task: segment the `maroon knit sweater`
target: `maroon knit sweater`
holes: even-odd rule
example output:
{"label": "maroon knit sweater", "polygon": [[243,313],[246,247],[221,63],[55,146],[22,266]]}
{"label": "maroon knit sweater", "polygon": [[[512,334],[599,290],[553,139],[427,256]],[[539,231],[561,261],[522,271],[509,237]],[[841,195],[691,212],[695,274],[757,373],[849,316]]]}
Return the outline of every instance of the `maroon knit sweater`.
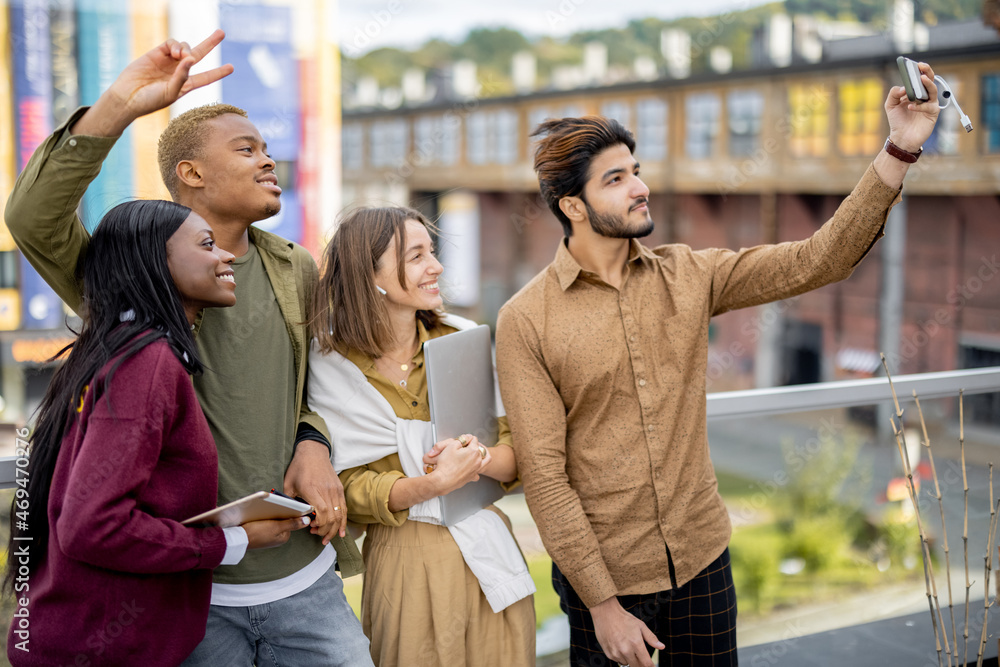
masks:
{"label": "maroon knit sweater", "polygon": [[64,437],[54,473],[48,505],[50,538],[46,557],[17,598],[28,598],[28,640],[15,633],[22,621],[15,617],[8,638],[8,655],[13,665],[174,665],[185,659],[204,636],[211,591],[211,569],[220,564],[227,546],[220,528],[187,528],[178,522],[216,506],[217,458],[214,442],[186,371],[165,341],[156,341],[119,366],[108,389],[112,404],[87,390],[78,419]]}

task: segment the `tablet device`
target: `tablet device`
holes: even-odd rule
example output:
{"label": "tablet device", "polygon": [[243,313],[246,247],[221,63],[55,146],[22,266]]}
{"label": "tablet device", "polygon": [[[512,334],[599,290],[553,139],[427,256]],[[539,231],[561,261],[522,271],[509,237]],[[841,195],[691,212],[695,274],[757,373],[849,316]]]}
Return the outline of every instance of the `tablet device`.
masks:
{"label": "tablet device", "polygon": [[[477,437],[483,445],[496,445],[498,434],[497,418],[499,413],[492,357],[492,343],[489,326],[482,325],[429,340],[424,345],[429,407],[434,437],[434,442],[468,433]],[[504,496],[503,487],[495,480],[482,475],[478,481],[469,483],[441,498],[444,525],[451,526]]]}
{"label": "tablet device", "polygon": [[314,510],[311,505],[264,491],[260,491],[183,521],[181,525],[216,525],[223,528],[237,526],[250,521],[269,519],[283,519],[304,516]]}

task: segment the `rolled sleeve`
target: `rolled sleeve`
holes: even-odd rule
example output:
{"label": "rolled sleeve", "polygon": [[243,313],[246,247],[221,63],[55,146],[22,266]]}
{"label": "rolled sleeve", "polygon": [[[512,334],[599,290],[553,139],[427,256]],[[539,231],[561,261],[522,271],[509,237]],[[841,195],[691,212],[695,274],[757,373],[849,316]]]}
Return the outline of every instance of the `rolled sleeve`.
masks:
{"label": "rolled sleeve", "polygon": [[409,513],[408,509],[395,512],[389,511],[389,496],[393,485],[400,479],[404,478],[405,474],[397,469],[380,472],[370,469],[367,465],[346,470],[339,475],[344,488],[349,520],[361,524],[377,523],[397,528],[406,521]]}
{"label": "rolled sleeve", "polygon": [[[498,418],[498,437],[497,446],[505,446],[510,447],[513,451],[513,439],[509,425],[509,421],[505,415]],[[513,481],[500,483],[504,491],[508,493],[514,489],[518,488],[521,484],[519,471]]]}

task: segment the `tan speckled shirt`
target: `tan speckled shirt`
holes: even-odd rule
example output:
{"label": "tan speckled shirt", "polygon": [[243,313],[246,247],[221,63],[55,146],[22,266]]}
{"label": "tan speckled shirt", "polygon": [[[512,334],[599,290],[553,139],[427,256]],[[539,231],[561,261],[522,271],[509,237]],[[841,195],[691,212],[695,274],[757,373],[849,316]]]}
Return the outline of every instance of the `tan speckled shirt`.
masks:
{"label": "tan speckled shirt", "polygon": [[884,184],[871,166],[831,219],[808,240],[734,251],[723,249],[694,250],[680,243],[650,249],[633,240],[620,291],[581,268],[561,242],[554,261],[501,309],[497,327],[497,361],[501,390],[528,504],[548,552],[589,608],[615,595],[650,593],[671,588],[667,548],[673,560],[678,585],[684,585],[721,554],[727,546],[732,529],[709,456],[706,421],[706,377],[709,318],[728,311],[784,299],[848,277],[882,233],[886,216],[900,193]]}

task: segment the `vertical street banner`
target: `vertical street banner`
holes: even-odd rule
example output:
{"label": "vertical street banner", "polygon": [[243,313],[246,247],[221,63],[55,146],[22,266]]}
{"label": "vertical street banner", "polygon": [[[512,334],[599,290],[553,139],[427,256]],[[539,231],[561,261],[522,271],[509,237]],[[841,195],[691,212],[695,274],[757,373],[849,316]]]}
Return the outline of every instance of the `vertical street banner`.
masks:
{"label": "vertical street banner", "polygon": [[[12,0],[10,8],[10,29],[15,117],[15,139],[17,155],[17,170],[21,170],[34,151],[52,132],[52,95],[51,42],[48,0]],[[59,327],[62,321],[61,301],[21,255],[19,260],[22,315],[22,326],[27,329],[42,329]]]}
{"label": "vertical street banner", "polygon": [[325,239],[320,238],[321,222],[321,200],[320,169],[322,130],[319,112],[318,86],[311,84],[317,80],[318,70],[316,61],[312,58],[304,58],[301,62],[301,84],[302,96],[301,105],[302,121],[301,146],[299,154],[297,181],[301,195],[302,225],[302,238],[300,242],[314,257],[319,258]]}
{"label": "vertical street banner", "polygon": [[[334,228],[340,209],[341,169],[341,123],[339,50],[333,36],[337,34],[335,3],[318,3],[311,7],[308,15],[311,34],[295,33],[301,61],[300,72],[301,107],[302,124],[298,170],[298,189],[301,194],[303,217],[303,246],[318,258]],[[298,19],[296,25],[301,27],[305,21]]]}
{"label": "vertical street banner", "polygon": [[52,83],[48,4],[47,0],[12,0],[10,8],[10,38],[15,110],[17,169],[21,170],[35,149],[52,131]]}
{"label": "vertical street banner", "polygon": [[[84,105],[93,104],[131,61],[130,0],[77,0],[77,36],[79,47],[79,75],[81,100]],[[105,162],[99,175],[85,192],[80,216],[91,232],[105,213],[115,205],[134,197],[131,128],[120,137]]]}
{"label": "vertical street banner", "polygon": [[65,122],[80,103],[78,74],[76,62],[77,55],[76,32],[76,0],[50,0],[51,63],[52,73],[52,108],[53,122],[57,126]]}
{"label": "vertical street banner", "polygon": [[5,0],[0,0],[0,136],[5,139],[0,142],[0,252],[15,250],[14,243],[3,220],[3,213],[6,201],[6,195],[12,190],[16,175],[15,142],[9,139],[15,137],[14,110],[12,102],[14,96],[11,78],[12,64],[10,59],[11,34],[8,20],[9,12],[9,3]]}
{"label": "vertical street banner", "polygon": [[[170,120],[170,110],[164,109],[137,119],[132,125],[132,149],[135,181],[134,192],[136,196],[146,199],[171,199],[162,181],[157,161],[158,138]],[[130,62],[166,41],[168,37],[168,0],[130,0],[132,47]]]}
{"label": "vertical street banner", "polygon": [[[0,0],[0,136],[5,138],[0,144],[0,252],[6,256],[16,258],[15,244],[3,219],[6,195],[12,189],[16,176],[15,142],[11,140],[15,135],[13,108],[14,93],[10,75],[12,70],[10,55],[11,37],[9,22],[9,3],[5,0]],[[20,327],[21,314],[20,295],[15,282],[11,284],[0,284],[0,330],[15,330]]]}
{"label": "vertical street banner", "polygon": [[257,222],[256,226],[298,243],[303,240],[302,215],[297,177],[300,144],[301,110],[299,86],[299,66],[293,51],[293,25],[292,6],[282,6],[226,3],[219,6],[220,26],[226,33],[226,40],[220,45],[222,61],[234,65],[235,72],[222,80],[223,99],[227,103],[245,109],[250,119],[259,129],[277,166],[276,171],[282,191],[282,210],[275,218]]}

